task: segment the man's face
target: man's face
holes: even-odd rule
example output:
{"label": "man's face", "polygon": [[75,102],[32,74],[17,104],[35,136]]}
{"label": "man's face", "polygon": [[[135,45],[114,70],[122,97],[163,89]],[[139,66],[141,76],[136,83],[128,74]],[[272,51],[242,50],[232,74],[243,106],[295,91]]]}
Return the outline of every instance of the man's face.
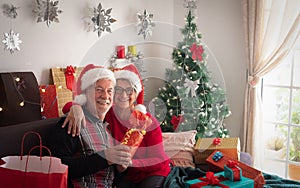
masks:
{"label": "man's face", "polygon": [[103,120],[107,111],[108,111],[112,104],[114,92],[114,85],[112,81],[108,79],[100,79],[92,86],[88,88],[86,92],[87,98],[87,102],[86,106],[89,111],[96,116]]}

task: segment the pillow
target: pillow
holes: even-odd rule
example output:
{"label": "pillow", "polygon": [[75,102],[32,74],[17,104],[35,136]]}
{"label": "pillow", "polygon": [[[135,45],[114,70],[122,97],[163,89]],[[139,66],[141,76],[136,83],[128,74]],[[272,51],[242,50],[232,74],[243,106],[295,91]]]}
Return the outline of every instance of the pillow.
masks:
{"label": "pillow", "polygon": [[191,131],[179,132],[163,132],[162,134],[164,146],[164,149],[166,153],[172,161],[174,165],[174,166],[189,167],[193,167],[194,169],[195,165],[193,159],[194,146],[196,141],[195,138],[197,131],[195,130],[189,130]]}

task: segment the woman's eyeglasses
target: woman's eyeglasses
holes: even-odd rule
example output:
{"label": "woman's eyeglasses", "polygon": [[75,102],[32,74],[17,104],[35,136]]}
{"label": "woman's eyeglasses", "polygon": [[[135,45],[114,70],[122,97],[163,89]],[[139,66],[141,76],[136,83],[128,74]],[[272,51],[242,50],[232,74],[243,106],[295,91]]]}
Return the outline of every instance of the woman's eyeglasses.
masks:
{"label": "woman's eyeglasses", "polygon": [[128,95],[132,95],[135,90],[134,88],[130,87],[124,89],[124,88],[117,86],[115,88],[115,93],[117,94],[121,94],[125,91],[126,94]]}

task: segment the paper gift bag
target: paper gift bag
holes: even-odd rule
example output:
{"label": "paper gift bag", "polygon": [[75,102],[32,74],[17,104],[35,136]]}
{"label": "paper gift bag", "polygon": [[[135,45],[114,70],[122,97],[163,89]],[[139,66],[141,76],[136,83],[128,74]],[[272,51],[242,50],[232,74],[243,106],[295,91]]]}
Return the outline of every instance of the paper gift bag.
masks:
{"label": "paper gift bag", "polygon": [[[48,188],[63,188],[67,187],[67,182],[68,170],[67,166],[62,164],[60,159],[51,156],[50,150],[46,147],[42,145],[41,138],[39,134],[33,131],[29,131],[24,135],[21,146],[21,156],[9,156],[2,158],[2,165],[0,165],[0,187],[10,188],[8,187],[17,188],[41,188],[39,187]],[[32,147],[28,155],[23,155],[23,150],[24,140],[27,135],[32,133],[38,135],[40,141],[40,145]],[[40,152],[40,156],[36,156],[30,155],[33,150],[38,148],[39,148]],[[45,148],[49,152],[50,156],[42,156],[42,149]]]}

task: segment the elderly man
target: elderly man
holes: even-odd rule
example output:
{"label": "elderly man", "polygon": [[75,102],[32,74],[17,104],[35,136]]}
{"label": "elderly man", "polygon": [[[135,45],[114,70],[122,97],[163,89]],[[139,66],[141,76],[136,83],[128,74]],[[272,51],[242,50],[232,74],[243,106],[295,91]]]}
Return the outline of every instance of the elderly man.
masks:
{"label": "elderly man", "polygon": [[124,145],[113,146],[112,143],[113,143],[111,135],[109,131],[109,125],[103,121],[106,114],[112,104],[114,92],[114,88],[116,81],[113,74],[110,70],[90,64],[89,63],[82,71],[78,79],[76,94],[74,101],[82,106],[85,117],[86,124],[86,128],[82,130],[79,136],[73,137],[66,132],[68,132],[67,128],[60,128],[66,118],[61,118],[56,129],[51,138],[50,141],[51,150],[54,156],[61,158],[62,162],[69,166],[69,182],[68,187],[112,187],[114,175],[115,166],[120,165],[126,168],[131,162],[130,148]]}

